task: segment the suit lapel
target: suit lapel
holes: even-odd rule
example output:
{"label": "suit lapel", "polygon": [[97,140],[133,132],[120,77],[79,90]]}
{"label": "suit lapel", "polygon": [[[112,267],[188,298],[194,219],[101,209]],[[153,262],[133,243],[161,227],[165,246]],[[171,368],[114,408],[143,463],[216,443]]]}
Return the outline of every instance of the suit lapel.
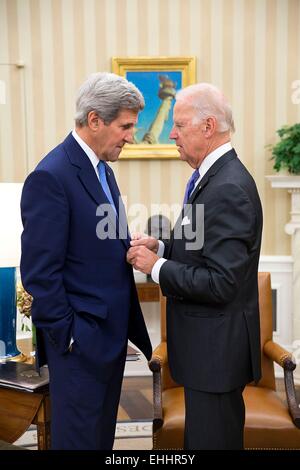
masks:
{"label": "suit lapel", "polygon": [[[86,154],[74,138],[71,133],[70,133],[63,143],[71,164],[78,168],[78,177],[87,192],[98,205],[109,203],[95,172],[94,168]],[[108,178],[108,183],[110,186],[116,209],[118,214],[119,211],[118,196],[120,194],[111,169],[105,162],[106,168],[110,169],[107,171]],[[108,216],[116,231],[116,234],[119,235],[118,222],[115,217],[111,217],[110,212],[108,212]],[[126,248],[128,248],[129,242],[127,238],[125,239],[121,238],[122,242],[124,243]],[[124,234],[128,234],[127,230]],[[126,221],[126,214],[125,219]]]}
{"label": "suit lapel", "polygon": [[237,157],[237,155],[234,149],[232,149],[226,153],[219,158],[209,169],[204,176],[200,181],[188,200],[188,204],[193,204],[193,203],[199,194],[199,192],[203,190],[206,185],[210,182],[210,178],[214,176],[224,165],[233,159]]}
{"label": "suit lapel", "polygon": [[227,163],[233,159],[237,157],[237,155],[234,149],[232,149],[224,154],[212,165],[204,176],[197,185],[187,202],[187,207],[183,208],[181,214],[177,220],[173,229],[170,240],[168,257],[170,257],[174,239],[174,233],[178,233],[181,228],[182,221],[184,217],[190,217],[192,210],[192,206],[196,199],[199,195],[202,190],[210,183],[212,177]]}
{"label": "suit lapel", "polygon": [[78,168],[78,177],[83,185],[85,189],[95,202],[99,205],[105,201],[105,195],[98,180],[93,167],[89,159],[83,150],[70,133],[63,143],[63,145],[66,151],[71,164]]}

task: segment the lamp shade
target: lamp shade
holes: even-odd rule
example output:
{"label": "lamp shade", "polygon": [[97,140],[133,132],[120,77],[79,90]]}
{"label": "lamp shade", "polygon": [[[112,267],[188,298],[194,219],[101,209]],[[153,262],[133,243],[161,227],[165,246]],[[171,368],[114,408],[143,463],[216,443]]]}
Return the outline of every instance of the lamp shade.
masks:
{"label": "lamp shade", "polygon": [[7,360],[16,360],[22,356],[16,346],[16,291],[15,287],[16,277],[16,267],[20,265],[21,247],[21,236],[22,228],[20,206],[21,193],[23,184],[17,183],[0,183],[0,361]]}
{"label": "lamp shade", "polygon": [[23,183],[0,183],[0,267],[16,267],[20,265],[21,247],[21,240],[22,226],[20,208],[20,202]]}

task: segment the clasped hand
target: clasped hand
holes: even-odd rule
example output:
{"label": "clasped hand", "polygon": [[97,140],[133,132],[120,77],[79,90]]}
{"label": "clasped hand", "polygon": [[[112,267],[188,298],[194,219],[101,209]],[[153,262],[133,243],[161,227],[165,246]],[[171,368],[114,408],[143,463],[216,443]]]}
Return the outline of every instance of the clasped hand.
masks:
{"label": "clasped hand", "polygon": [[127,253],[127,262],[133,265],[134,268],[146,274],[150,274],[155,263],[159,258],[156,253],[157,253],[159,245],[157,240],[153,237],[148,236],[144,234],[136,233],[132,235],[132,239],[130,243],[131,247]]}

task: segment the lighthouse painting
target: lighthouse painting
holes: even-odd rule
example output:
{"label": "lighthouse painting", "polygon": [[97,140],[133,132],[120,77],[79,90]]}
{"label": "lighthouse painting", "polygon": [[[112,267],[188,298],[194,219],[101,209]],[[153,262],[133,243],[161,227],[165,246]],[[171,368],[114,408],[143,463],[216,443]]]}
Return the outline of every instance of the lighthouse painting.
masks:
{"label": "lighthouse painting", "polygon": [[182,88],[195,83],[195,74],[196,64],[195,57],[112,57],[112,71],[124,77],[135,84],[143,94],[145,101],[145,108],[140,112],[134,135],[134,143],[124,145],[120,159],[178,159],[179,155],[175,143],[169,137],[173,123],[173,110],[177,91]]}

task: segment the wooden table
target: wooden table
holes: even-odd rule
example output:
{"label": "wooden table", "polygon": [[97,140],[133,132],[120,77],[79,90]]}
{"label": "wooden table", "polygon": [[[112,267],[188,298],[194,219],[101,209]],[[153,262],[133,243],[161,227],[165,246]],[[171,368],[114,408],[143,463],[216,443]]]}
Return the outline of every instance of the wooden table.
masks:
{"label": "wooden table", "polygon": [[50,449],[50,407],[49,392],[48,387],[39,393],[23,391],[0,387],[0,439],[7,442],[12,443],[24,434],[31,424],[37,424],[38,450],[46,450]]}
{"label": "wooden table", "polygon": [[[37,425],[38,450],[46,450],[50,449],[50,408],[49,389],[47,386],[35,392],[29,392],[0,387],[0,440],[12,443],[14,442],[25,433],[31,424]],[[32,337],[19,340],[17,342],[19,350],[28,357],[28,362],[31,363],[33,358],[30,358],[30,353],[32,350]],[[32,363],[32,368],[36,367]]]}

